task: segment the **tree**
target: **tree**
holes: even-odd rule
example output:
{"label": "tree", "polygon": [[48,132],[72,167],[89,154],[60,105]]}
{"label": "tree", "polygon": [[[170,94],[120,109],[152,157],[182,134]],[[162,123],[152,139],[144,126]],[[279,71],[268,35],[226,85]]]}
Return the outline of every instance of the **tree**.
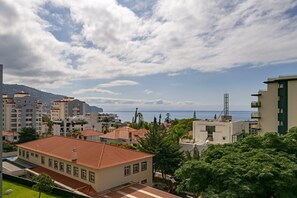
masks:
{"label": "tree", "polygon": [[178,186],[178,191],[188,191],[194,193],[196,197],[202,194],[204,198],[211,197],[222,197],[247,198],[251,197],[278,198],[286,197],[284,198],[296,197],[297,191],[297,169],[296,144],[297,130],[293,129],[284,136],[279,136],[275,133],[268,133],[263,136],[257,136],[251,135],[246,137],[240,141],[231,144],[219,145],[210,145],[207,150],[203,152],[200,160],[191,160],[187,162],[180,168],[176,172],[176,177],[182,181]]}
{"label": "tree", "polygon": [[19,132],[19,139],[18,143],[22,143],[27,142],[38,139],[39,137],[39,135],[37,133],[35,128],[22,128]]}
{"label": "tree", "polygon": [[197,146],[195,145],[192,151],[187,150],[186,152],[185,150],[185,157],[186,161],[195,160],[199,160],[200,158],[199,150]]}
{"label": "tree", "polygon": [[80,138],[81,134],[82,135],[80,130],[75,128],[73,129],[72,130],[69,135],[71,137],[76,138]]}
{"label": "tree", "polygon": [[41,192],[45,192],[50,193],[52,190],[54,186],[54,182],[51,178],[51,177],[44,173],[41,173],[41,174],[33,176],[32,180],[37,183],[32,186],[33,189],[39,191],[39,198],[41,197]]}
{"label": "tree", "polygon": [[47,130],[46,135],[53,135],[53,123],[54,125],[53,121],[51,121],[50,117],[46,116],[48,115],[43,115],[42,117],[42,121],[47,123],[48,131]]}
{"label": "tree", "polygon": [[180,165],[183,159],[183,153],[179,150],[180,148],[179,144],[173,142],[168,139],[166,135],[167,135],[165,130],[161,130],[158,126],[159,125],[154,125],[154,126],[150,128],[150,132],[146,134],[144,138],[139,138],[138,150],[144,152],[152,154],[154,154],[153,161],[153,168],[154,172],[161,171],[163,178],[166,174],[173,175],[175,171]]}

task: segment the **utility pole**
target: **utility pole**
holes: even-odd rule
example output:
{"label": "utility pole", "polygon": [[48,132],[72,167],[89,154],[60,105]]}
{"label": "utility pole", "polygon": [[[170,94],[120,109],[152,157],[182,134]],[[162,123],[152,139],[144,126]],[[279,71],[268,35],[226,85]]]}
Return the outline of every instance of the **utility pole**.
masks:
{"label": "utility pole", "polygon": [[0,98],[1,96],[0,101],[0,163],[1,161],[0,166],[0,198],[2,197],[2,183],[3,179],[2,170],[2,162],[3,146],[3,128],[3,101],[2,97],[3,91],[3,66],[4,65],[0,64]]}

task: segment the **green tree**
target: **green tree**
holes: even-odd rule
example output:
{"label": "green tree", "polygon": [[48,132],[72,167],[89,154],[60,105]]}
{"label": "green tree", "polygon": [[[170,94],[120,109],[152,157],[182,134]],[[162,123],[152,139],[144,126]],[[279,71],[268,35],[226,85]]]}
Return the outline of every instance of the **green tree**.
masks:
{"label": "green tree", "polygon": [[43,115],[42,117],[42,121],[47,123],[48,130],[47,131],[45,134],[46,136],[51,135],[53,135],[53,123],[54,125],[53,121],[51,121],[50,117],[46,115]]}
{"label": "green tree", "polygon": [[154,172],[161,171],[163,178],[166,174],[173,175],[175,171],[180,165],[183,159],[183,154],[184,153],[180,152],[180,148],[179,144],[175,143],[174,143],[168,139],[167,135],[165,130],[161,130],[158,126],[159,125],[154,125],[154,126],[150,128],[150,132],[146,134],[144,138],[139,139],[138,150],[144,152],[152,154],[154,154],[153,161],[153,168]]}
{"label": "green tree", "polygon": [[41,192],[45,192],[50,193],[52,190],[54,186],[54,182],[51,178],[51,177],[44,173],[41,173],[41,174],[33,176],[32,180],[37,183],[32,186],[33,189],[39,191],[39,198],[41,197]]}
{"label": "green tree", "polygon": [[200,158],[199,150],[197,146],[195,145],[192,151],[187,150],[186,152],[185,150],[185,157],[186,161],[193,160],[199,160]]}
{"label": "green tree", "polygon": [[[231,144],[219,145],[210,145],[206,151],[202,153],[200,161],[194,160],[189,161],[176,171],[176,177],[182,180],[177,189],[180,191],[189,191],[195,194],[195,196],[201,195],[205,198],[210,197],[222,197],[247,198],[251,197],[278,198],[285,198],[296,197],[297,191],[297,169],[296,144],[297,130],[292,129],[284,136],[279,136],[275,133],[268,133],[263,136],[257,136],[251,135],[246,137],[240,141]],[[204,179],[196,178],[199,176]]]}
{"label": "green tree", "polygon": [[39,135],[37,133],[35,128],[22,128],[19,132],[19,139],[18,143],[22,143],[27,142],[38,139],[39,137]]}
{"label": "green tree", "polygon": [[73,129],[72,130],[69,134],[70,137],[76,138],[80,138],[81,134],[82,135],[80,130],[75,128]]}

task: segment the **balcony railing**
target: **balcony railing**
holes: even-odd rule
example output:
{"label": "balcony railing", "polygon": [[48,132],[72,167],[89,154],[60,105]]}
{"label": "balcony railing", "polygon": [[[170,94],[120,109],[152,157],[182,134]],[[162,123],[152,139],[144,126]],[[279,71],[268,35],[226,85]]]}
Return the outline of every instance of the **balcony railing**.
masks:
{"label": "balcony railing", "polygon": [[257,101],[253,101],[252,103],[251,101],[251,106],[252,108],[256,108],[261,107],[261,102]]}
{"label": "balcony railing", "polygon": [[260,124],[258,123],[254,124],[252,124],[251,127],[253,129],[260,130],[261,128]]}
{"label": "balcony railing", "polygon": [[251,113],[251,118],[253,119],[257,119],[261,118],[261,116],[259,112],[253,112],[255,113]]}

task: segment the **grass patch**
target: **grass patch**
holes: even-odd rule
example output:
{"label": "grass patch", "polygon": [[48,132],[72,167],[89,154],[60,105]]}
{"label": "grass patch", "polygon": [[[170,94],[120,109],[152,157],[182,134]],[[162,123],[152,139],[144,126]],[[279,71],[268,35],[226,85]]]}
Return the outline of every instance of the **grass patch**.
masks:
{"label": "grass patch", "polygon": [[[2,185],[2,189],[3,197],[25,198],[38,198],[39,194],[40,193],[26,186],[22,185],[12,182],[5,180],[3,180]],[[46,193],[42,193],[41,196],[41,198],[56,198],[59,196],[47,194]],[[12,189],[13,191],[12,193],[8,195],[4,195],[4,192],[9,189]]]}

